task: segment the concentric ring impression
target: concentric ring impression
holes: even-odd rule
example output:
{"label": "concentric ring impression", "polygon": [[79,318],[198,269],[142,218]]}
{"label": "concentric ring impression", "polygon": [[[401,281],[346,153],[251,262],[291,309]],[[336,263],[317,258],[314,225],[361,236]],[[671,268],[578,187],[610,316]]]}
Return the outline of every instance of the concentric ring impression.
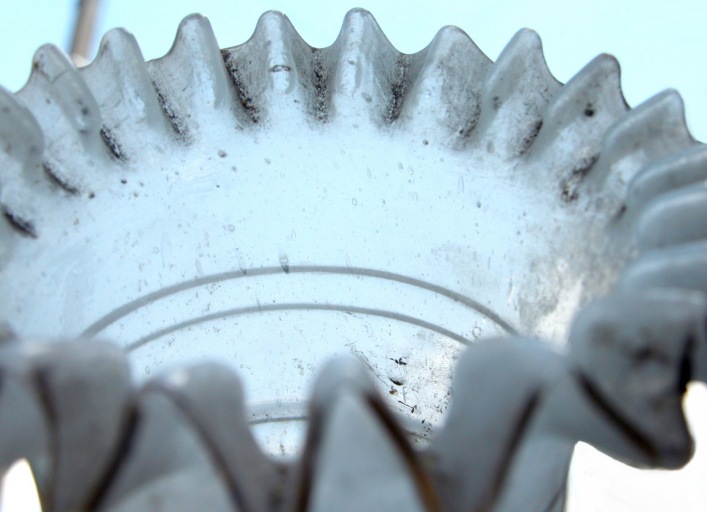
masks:
{"label": "concentric ring impression", "polygon": [[396,52],[367,11],[351,10],[334,45],[320,49],[305,44],[283,14],[267,12],[246,44],[220,50],[207,19],[194,14],[183,21],[168,55],[146,63],[133,36],[120,28],[105,35],[95,62],[78,70],[52,45],[38,49],[29,83],[15,95],[0,89],[0,202],[7,222],[0,223],[0,316],[21,339],[111,339],[128,355],[134,380],[149,387],[155,374],[184,364],[215,359],[236,370],[243,380],[250,422],[264,450],[274,455],[300,455],[312,379],[325,359],[351,354],[367,367],[385,405],[400,414],[412,440],[423,447],[443,422],[452,392],[452,368],[466,346],[479,339],[521,334],[564,344],[573,316],[590,302],[611,293],[642,294],[665,287],[707,293],[707,151],[686,130],[681,96],[669,90],[631,110],[623,100],[618,63],[612,56],[599,55],[566,84],[560,84],[547,69],[538,35],[526,29],[516,34],[496,62],[491,62],[460,29],[447,26],[418,54]]}

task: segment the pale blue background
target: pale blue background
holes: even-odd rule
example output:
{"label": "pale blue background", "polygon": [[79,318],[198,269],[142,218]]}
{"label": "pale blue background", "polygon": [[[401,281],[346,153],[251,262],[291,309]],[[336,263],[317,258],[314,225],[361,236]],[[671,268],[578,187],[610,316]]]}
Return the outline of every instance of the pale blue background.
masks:
{"label": "pale blue background", "polygon": [[[560,81],[566,82],[598,53],[606,52],[615,55],[621,62],[624,92],[629,105],[634,106],[669,86],[679,90],[686,103],[688,125],[696,139],[707,141],[707,1],[685,0],[671,2],[649,0],[573,2],[568,0],[478,1],[453,2],[409,0],[353,3],[319,0],[237,2],[220,0],[103,0],[97,35],[117,26],[126,27],[136,35],[146,58],[156,58],[168,51],[179,21],[190,12],[201,12],[210,18],[221,47],[237,45],[249,38],[261,13],[269,9],[285,11],[306,41],[315,46],[327,46],[333,42],[346,12],[354,6],[365,7],[373,13],[393,44],[405,53],[423,49],[442,25],[453,24],[464,29],[487,55],[494,59],[517,30],[522,27],[534,28],[542,36],[549,68]],[[688,472],[666,476],[661,473],[631,472],[600,462],[576,473],[572,484],[576,498],[570,507],[573,512],[606,511],[702,511],[707,509],[707,463],[703,448]],[[12,91],[21,88],[28,76],[34,49],[48,42],[67,49],[75,0],[0,0],[0,83]],[[707,432],[707,411],[704,388],[700,388],[702,399],[693,415],[700,431]]]}

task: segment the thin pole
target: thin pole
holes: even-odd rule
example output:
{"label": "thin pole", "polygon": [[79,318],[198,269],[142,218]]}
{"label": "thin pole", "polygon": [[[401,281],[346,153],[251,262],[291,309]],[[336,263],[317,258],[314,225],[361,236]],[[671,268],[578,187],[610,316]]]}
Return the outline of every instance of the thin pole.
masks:
{"label": "thin pole", "polygon": [[93,36],[98,8],[98,0],[78,0],[77,12],[70,52],[72,59],[77,66],[85,65],[88,61],[92,45]]}

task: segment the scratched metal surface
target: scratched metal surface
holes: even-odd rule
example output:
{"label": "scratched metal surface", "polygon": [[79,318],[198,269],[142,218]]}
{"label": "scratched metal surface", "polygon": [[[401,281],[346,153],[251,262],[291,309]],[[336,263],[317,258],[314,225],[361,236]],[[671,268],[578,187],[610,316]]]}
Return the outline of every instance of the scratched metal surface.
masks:
{"label": "scratched metal surface", "polygon": [[[309,47],[280,13],[265,14],[249,42],[221,52],[206,19],[194,15],[183,21],[171,52],[145,64],[133,36],[120,29],[107,34],[95,63],[77,72],[54,47],[40,48],[29,84],[15,95],[2,92],[3,111],[17,122],[3,125],[2,205],[9,223],[2,224],[0,299],[4,318],[22,337],[48,338],[84,336],[114,340],[129,353],[137,382],[178,364],[215,358],[234,367],[242,377],[256,435],[270,454],[289,456],[299,453],[307,398],[316,369],[329,357],[353,353],[370,371],[389,405],[402,416],[413,439],[423,444],[441,422],[451,394],[451,369],[464,346],[480,338],[519,332],[563,343],[571,316],[584,304],[614,288],[627,264],[620,286],[629,290],[661,282],[704,290],[704,226],[699,222],[705,191],[697,185],[706,153],[685,128],[680,96],[668,90],[631,111],[623,101],[616,60],[601,55],[564,86],[552,77],[545,63],[538,36],[521,30],[493,64],[461,30],[446,27],[420,54],[402,55],[390,45],[368,12],[351,11],[334,46],[320,50]],[[697,169],[683,183],[666,177],[660,167]]]}

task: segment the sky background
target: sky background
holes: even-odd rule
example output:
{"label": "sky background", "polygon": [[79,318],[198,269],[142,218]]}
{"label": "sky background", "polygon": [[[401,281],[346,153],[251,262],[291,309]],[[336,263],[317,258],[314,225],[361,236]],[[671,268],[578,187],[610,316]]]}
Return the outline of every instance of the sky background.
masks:
{"label": "sky background", "polygon": [[[221,47],[229,47],[245,42],[251,35],[261,14],[271,8],[284,12],[309,44],[320,47],[333,44],[347,10],[361,6],[371,11],[394,46],[407,54],[422,50],[443,25],[457,25],[466,31],[484,53],[494,60],[516,31],[523,27],[533,28],[541,35],[549,68],[559,81],[566,82],[596,55],[605,52],[615,55],[621,64],[624,95],[632,108],[666,88],[676,88],[685,99],[687,124],[695,138],[707,142],[707,1],[683,0],[676,2],[645,0],[605,0],[574,2],[570,0],[498,1],[421,1],[417,0],[350,3],[336,0],[260,1],[240,2],[217,0],[101,0],[97,37],[113,27],[124,27],[134,33],[147,60],[167,53],[181,18],[197,11],[209,17]],[[684,471],[668,474],[661,472],[640,472],[612,464],[588,449],[582,448],[584,464],[573,469],[570,512],[679,510],[683,512],[704,511],[707,507],[707,449],[702,442],[695,461]],[[13,91],[20,89],[28,78],[34,51],[43,44],[51,43],[68,50],[76,0],[31,0],[23,2],[0,0],[0,84]],[[703,441],[707,436],[707,393],[701,386],[691,397],[689,410]],[[7,504],[0,512],[12,512]]]}

